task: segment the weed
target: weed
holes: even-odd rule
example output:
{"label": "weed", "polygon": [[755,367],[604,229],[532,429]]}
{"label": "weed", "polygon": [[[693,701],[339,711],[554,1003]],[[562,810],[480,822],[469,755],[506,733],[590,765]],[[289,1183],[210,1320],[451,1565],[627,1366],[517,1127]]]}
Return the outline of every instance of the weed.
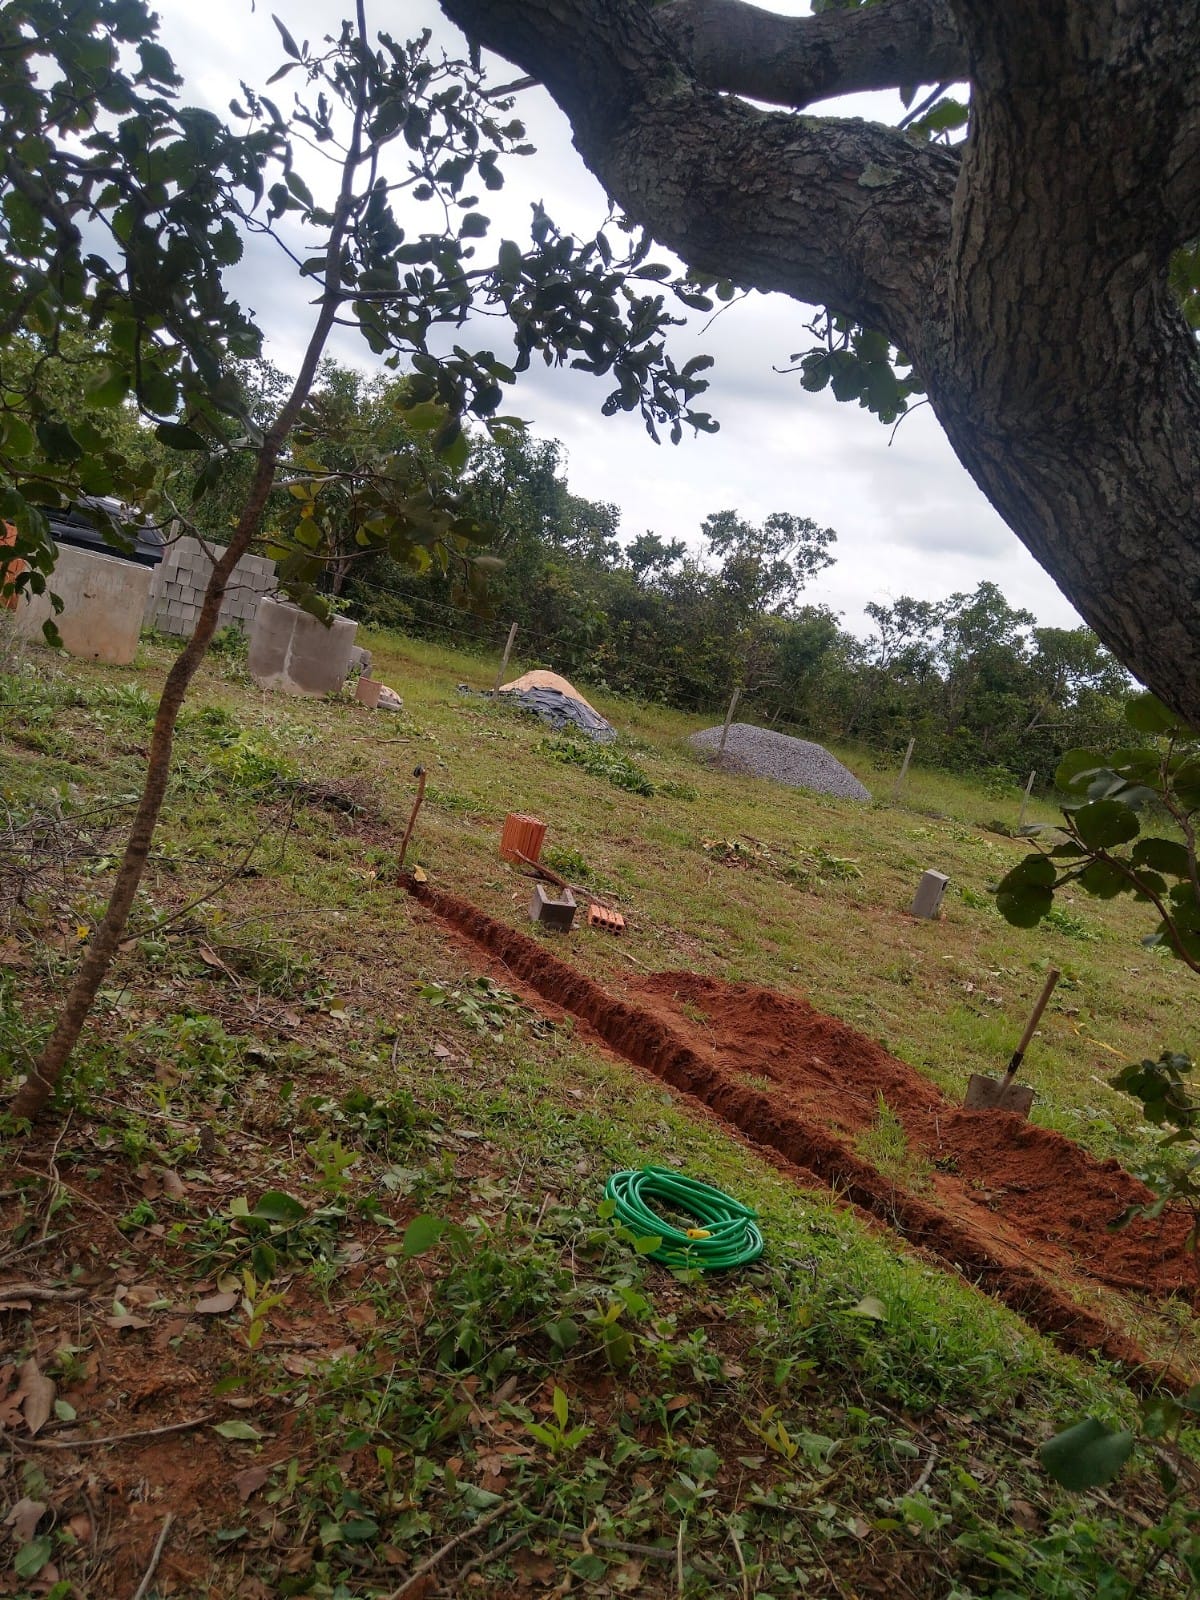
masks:
{"label": "weed", "polygon": [[266,1283],[258,1280],[248,1266],[242,1273],[242,1296],[241,1305],[247,1319],[246,1325],[240,1332],[247,1349],[253,1350],[258,1347],[266,1331],[268,1318],[273,1310],[287,1301],[286,1292],[266,1293]]}
{"label": "weed", "polygon": [[360,1160],[358,1151],[344,1147],[338,1138],[322,1137],[305,1145],[306,1152],[318,1170],[320,1187],[324,1193],[337,1196],[345,1193],[349,1186],[345,1173]]}
{"label": "weed", "polygon": [[248,657],[249,645],[248,635],[237,625],[227,625],[217,630],[210,641],[209,650],[218,662],[230,666],[244,666]]}
{"label": "weed", "polygon": [[157,1221],[157,1214],[152,1204],[147,1199],[139,1200],[128,1212],[117,1219],[117,1227],[123,1232],[133,1232],[150,1226]]}
{"label": "weed", "polygon": [[573,883],[585,884],[601,892],[612,887],[611,881],[595,870],[578,850],[565,847],[547,846],[542,853],[542,858],[547,866]]}
{"label": "weed", "polygon": [[593,776],[603,779],[619,789],[649,797],[662,796],[690,801],[698,799],[698,792],[693,785],[672,781],[654,781],[634,759],[610,745],[599,744],[587,738],[564,731],[557,736],[541,740],[535,749],[559,762],[580,766]]}
{"label": "weed", "polygon": [[569,1403],[566,1394],[555,1385],[552,1404],[553,1419],[544,1424],[529,1422],[524,1423],[526,1430],[533,1438],[547,1447],[555,1457],[573,1452],[592,1431],[591,1425],[581,1424],[568,1429]]}
{"label": "weed", "polygon": [[876,1117],[870,1128],[862,1131],[855,1139],[855,1149],[884,1176],[914,1192],[928,1188],[931,1182],[932,1163],[912,1151],[903,1123],[880,1092],[877,1096]]}
{"label": "weed", "polygon": [[1065,937],[1081,942],[1093,943],[1099,941],[1102,936],[1100,932],[1092,923],[1064,904],[1055,904],[1043,919],[1044,925]]}
{"label": "weed", "polygon": [[211,1215],[196,1231],[193,1243],[205,1271],[240,1269],[247,1264],[258,1282],[269,1283],[284,1262],[309,1263],[332,1260],[346,1212],[333,1204],[311,1210],[293,1196],[281,1191],[268,1191],[261,1195],[252,1210],[245,1196],[235,1197],[223,1213]]}
{"label": "weed", "polygon": [[300,1109],[316,1122],[337,1128],[339,1133],[361,1149],[376,1153],[389,1160],[402,1151],[407,1151],[425,1129],[435,1124],[437,1120],[431,1112],[418,1107],[412,1095],[405,1089],[379,1099],[364,1089],[355,1089],[348,1092],[340,1101],[318,1096],[302,1101]]}
{"label": "weed", "polygon": [[478,1033],[495,1038],[502,1037],[506,1028],[529,1011],[517,997],[483,975],[452,990],[436,982],[419,986],[418,996],[434,1007],[447,1007],[462,1021]]}

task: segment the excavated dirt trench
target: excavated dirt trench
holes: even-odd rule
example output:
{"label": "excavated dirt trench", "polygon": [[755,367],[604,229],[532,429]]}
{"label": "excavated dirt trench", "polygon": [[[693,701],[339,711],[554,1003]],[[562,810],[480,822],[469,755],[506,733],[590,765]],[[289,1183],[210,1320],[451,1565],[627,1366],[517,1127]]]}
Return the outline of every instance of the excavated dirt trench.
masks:
{"label": "excavated dirt trench", "polygon": [[[682,973],[659,974],[630,984],[638,1004],[619,1000],[535,941],[460,898],[406,879],[406,887],[439,918],[494,957],[538,996],[584,1021],[612,1050],[698,1100],[726,1124],[799,1169],[798,1176],[826,1186],[909,1241],[950,1264],[1071,1350],[1101,1352],[1152,1379],[1152,1368],[1134,1342],[1071,1297],[1102,1285],[1157,1298],[1194,1295],[1197,1280],[1186,1248],[1187,1220],[1175,1215],[1110,1234],[1104,1224],[1150,1192],[1113,1161],[1101,1162],[1073,1142],[1008,1114],[963,1111],[912,1069],[862,1035],[798,1000],[765,989]],[[855,1140],[877,1120],[880,1095],[903,1126],[912,1175],[909,1185],[883,1175],[855,1149]]]}

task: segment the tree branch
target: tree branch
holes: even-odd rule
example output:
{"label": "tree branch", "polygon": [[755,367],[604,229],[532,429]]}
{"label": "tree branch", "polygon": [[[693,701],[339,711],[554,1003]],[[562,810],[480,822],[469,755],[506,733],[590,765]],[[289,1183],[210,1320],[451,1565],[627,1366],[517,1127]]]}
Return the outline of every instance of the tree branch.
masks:
{"label": "tree branch", "polygon": [[831,307],[885,331],[908,349],[942,302],[939,272],[949,234],[950,211],[959,165],[956,151],[912,141],[894,129],[855,120],[819,120],[757,109],[736,98],[719,96],[682,70],[677,48],[642,0],[572,0],[443,0],[443,8],[467,33],[539,78],[571,119],[578,151],[616,201],[694,269]]}
{"label": "tree branch", "polygon": [[889,0],[847,11],[835,10],[808,17],[785,17],[737,0],[668,0],[655,17],[703,85],[716,90],[740,94],[773,104],[799,108],[836,95],[967,78],[967,48],[946,0]]}

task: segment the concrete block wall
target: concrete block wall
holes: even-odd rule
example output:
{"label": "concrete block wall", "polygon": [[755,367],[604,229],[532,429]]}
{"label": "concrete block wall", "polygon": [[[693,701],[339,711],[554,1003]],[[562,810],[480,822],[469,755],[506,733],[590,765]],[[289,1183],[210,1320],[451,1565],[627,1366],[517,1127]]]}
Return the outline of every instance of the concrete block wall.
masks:
{"label": "concrete block wall", "polygon": [[[213,564],[201,543],[189,536],[176,539],[165,549],[163,562],[155,569],[143,624],[164,633],[188,637],[194,630]],[[276,588],[276,563],[262,556],[246,555],[234,568],[219,615],[219,627],[234,625],[247,632],[260,600]],[[209,545],[214,561],[224,555],[224,546]]]}

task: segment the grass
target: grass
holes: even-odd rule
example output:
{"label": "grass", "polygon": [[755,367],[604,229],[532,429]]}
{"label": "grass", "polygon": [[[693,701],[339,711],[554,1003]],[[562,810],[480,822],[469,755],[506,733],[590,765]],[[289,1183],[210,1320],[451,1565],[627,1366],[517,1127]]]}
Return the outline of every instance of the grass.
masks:
{"label": "grass", "polygon": [[[491,686],[487,663],[385,635],[370,639],[375,671],[404,695],[404,714],[386,719],[352,703],[269,700],[246,682],[234,654],[206,668],[183,725],[171,796],[125,958],[105,992],[64,1102],[66,1124],[4,1147],[0,1275],[83,1291],[6,1318],[10,1349],[54,1381],[58,1406],[39,1437],[144,1433],[111,1450],[40,1450],[16,1427],[1,1521],[21,1495],[46,1509],[9,1550],[41,1593],[134,1592],[166,1512],[176,1513],[164,1561],[177,1593],[377,1600],[463,1533],[431,1575],[432,1592],[850,1596],[887,1586],[922,1597],[1119,1595],[1187,1592],[1185,1513],[1141,1466],[1106,1495],[1065,1496],[1037,1467],[1036,1445],[1065,1420],[1130,1420],[1137,1406],[1116,1372],[1063,1356],[1010,1312],[772,1167],[646,1076],[595,1049],[568,1021],[549,1025],[394,889],[391,863],[421,763],[431,780],[409,861],[496,916],[520,923],[527,889],[495,856],[499,822],[513,808],[542,815],[564,872],[617,894],[632,927],[625,940],[576,939],[569,958],[617,992],[633,966],[682,967],[797,992],[871,1034],[957,1096],[970,1072],[1003,1068],[1048,962],[1065,975],[1028,1058],[1041,1120],[1135,1166],[1151,1145],[1130,1104],[1102,1081],[1124,1058],[1195,1044],[1189,977],[1141,948],[1138,907],[1084,902],[1059,926],[1021,934],[998,919],[985,890],[1023,846],[987,827],[1020,809],[954,779],[910,769],[902,806],[856,806],[712,772],[684,744],[703,720],[590,694],[627,741],[616,748],[658,792],[639,795],[539,750],[541,725],[455,691],[460,680]],[[103,669],[30,652],[35,668],[0,680],[0,790],[19,848],[0,907],[0,1059],[28,1060],[100,904],[167,651],[152,641],[133,670]],[[704,1175],[758,1207],[770,1249],[759,1267],[735,1277],[679,1281],[621,1246],[596,1211],[608,1172],[649,1160]],[[920,925],[904,915],[919,873],[933,865],[952,878],[943,921]],[[884,1105],[861,1143],[911,1185],[913,1160]],[[1168,1328],[1147,1313],[1137,1332],[1152,1348],[1191,1347],[1186,1315]],[[101,1527],[89,1509],[98,1491],[128,1513]],[[884,797],[891,790],[855,752],[838,752]],[[197,1418],[202,1422],[161,1439],[143,1430]],[[1167,1516],[1168,1565],[1151,1544]],[[1114,1315],[1143,1315],[1114,1294]]]}

